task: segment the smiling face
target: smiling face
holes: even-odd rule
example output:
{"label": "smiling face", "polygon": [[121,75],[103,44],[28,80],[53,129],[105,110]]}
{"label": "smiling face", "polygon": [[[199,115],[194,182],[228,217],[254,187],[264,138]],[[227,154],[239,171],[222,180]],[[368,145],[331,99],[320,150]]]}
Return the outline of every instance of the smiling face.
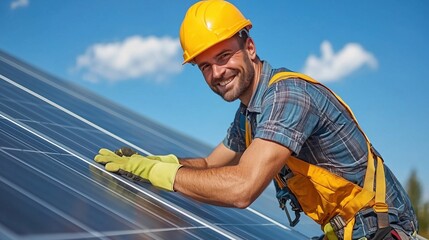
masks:
{"label": "smiling face", "polygon": [[195,57],[194,61],[201,71],[207,83],[211,89],[225,100],[229,102],[239,99],[246,105],[250,100],[253,90],[255,78],[255,72],[253,60],[256,58],[253,41],[249,38],[241,44],[238,36],[234,36],[217,44]]}

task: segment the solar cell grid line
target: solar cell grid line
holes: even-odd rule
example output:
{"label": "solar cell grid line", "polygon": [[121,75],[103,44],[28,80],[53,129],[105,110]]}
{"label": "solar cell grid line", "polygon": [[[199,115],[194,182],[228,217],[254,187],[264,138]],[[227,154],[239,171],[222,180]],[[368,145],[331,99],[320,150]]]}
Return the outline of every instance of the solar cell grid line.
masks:
{"label": "solar cell grid line", "polygon": [[[38,169],[34,166],[26,163],[19,159],[17,159],[20,163],[29,167],[33,169],[38,173],[45,176],[55,182],[70,189],[78,195],[82,195],[84,198],[88,199],[96,204],[100,205],[108,210],[112,212],[116,215],[119,216],[127,222],[128,222],[132,223],[134,227],[141,228],[145,228],[146,230],[140,232],[151,233],[151,230],[148,230],[149,227],[142,225],[141,223],[134,220],[118,212],[115,212],[115,210],[110,208],[106,206],[96,199],[91,199],[91,197],[78,191],[77,189],[73,189],[68,183],[68,185],[60,181],[60,180],[46,174],[42,171]],[[173,223],[167,219],[161,219],[164,221],[171,223],[175,228],[179,228],[185,231],[186,231],[187,228],[195,228],[193,227],[184,227]],[[125,231],[116,231],[115,235],[117,235],[121,232],[123,233],[121,234],[129,234],[130,230],[123,230]],[[174,228],[169,227],[171,228],[164,228],[168,230],[166,231],[170,231]],[[106,235],[106,233],[104,230],[101,234]],[[154,226],[160,226],[160,224],[159,223]],[[55,207],[49,207],[51,210],[51,208],[55,209]],[[141,207],[138,205],[136,206],[132,206],[135,207]],[[161,231],[160,227],[157,231]],[[141,209],[146,211],[148,209]],[[16,158],[15,156],[11,156],[11,157]],[[20,187],[14,187],[16,189]],[[151,214],[155,215],[157,214],[153,213]],[[56,161],[55,159],[52,160]],[[159,217],[159,215],[156,216]]]}
{"label": "solar cell grid line", "polygon": [[[55,128],[53,126],[60,128],[67,128],[68,126],[63,125],[60,123],[56,123],[56,121],[53,121],[53,123],[42,122],[33,122],[26,120],[24,115],[20,120],[19,122],[15,121],[16,123],[20,124],[25,123],[27,125],[32,127],[33,128],[27,128],[30,129],[34,128],[37,124],[38,127],[42,126],[47,128],[45,129],[41,129],[43,130],[47,130],[47,129],[51,130],[51,128]],[[242,232],[247,228],[252,227],[252,223],[247,224],[245,223],[238,223],[229,225],[221,222],[218,223],[214,222],[215,225],[222,226],[221,228],[224,229],[234,229],[233,232]],[[264,214],[261,214],[257,216],[259,216],[263,218],[269,222],[270,223],[259,223],[254,225],[257,226],[267,226],[268,228],[272,227],[276,224],[276,227],[282,227],[282,225],[275,222],[275,221],[271,220],[263,215]],[[225,214],[231,213],[236,214],[236,211],[225,211],[225,213],[221,213],[224,215],[219,215],[223,217],[225,216]],[[246,212],[239,212],[241,213],[237,215],[243,215],[243,217],[249,217],[249,214],[243,214]],[[172,195],[168,195],[171,197],[176,198],[172,200],[176,200],[181,197],[176,197]],[[252,233],[249,233],[248,236],[254,236],[250,238],[252,238],[258,236],[256,235],[252,235]],[[9,117],[8,120],[16,120],[12,117]],[[76,130],[81,130],[80,127],[76,127]],[[85,156],[81,155],[79,155],[83,158],[87,158]],[[39,95],[32,94],[32,95],[37,97]],[[23,98],[23,102],[27,101],[25,100],[27,99]],[[138,185],[136,189],[141,189]],[[40,127],[36,130],[41,131]],[[160,194],[163,196],[166,194],[162,193]],[[190,202],[186,202],[183,204],[187,204]],[[0,100],[2,97],[0,93],[0,95]],[[98,139],[102,141],[102,138]],[[81,149],[84,146],[80,146]],[[206,208],[210,210],[212,209],[210,208]],[[243,228],[240,226],[244,226]],[[283,229],[287,229],[289,228],[285,228]],[[22,88],[19,89],[23,90]],[[62,119],[58,119],[61,120],[62,122]],[[127,138],[129,139],[128,135]],[[117,138],[114,139],[118,140]],[[25,109],[25,107],[22,108]],[[66,130],[69,131],[69,129]],[[3,85],[5,84],[4,82]]]}
{"label": "solar cell grid line", "polygon": [[[32,95],[38,99],[45,102],[54,107],[61,110],[63,112],[79,120],[112,137],[144,153],[144,154],[148,154],[148,152],[132,143],[110,132],[88,120],[63,107],[33,91],[15,82],[8,78],[3,75],[0,75],[0,78],[6,82],[11,84],[16,87]],[[156,139],[152,139],[152,141],[157,141],[160,139],[154,138]]]}
{"label": "solar cell grid line", "polygon": [[[184,210],[172,205],[165,200],[159,198],[152,193],[140,188],[131,182],[125,180],[117,175],[113,175],[109,173],[112,177],[130,187],[137,190],[139,192],[144,194],[152,199],[157,201],[165,205],[178,213],[182,214],[187,217],[208,228],[211,229],[227,238],[234,239],[239,239],[239,237],[232,235],[228,234],[223,230],[211,225],[203,220]],[[35,135],[56,146],[85,162],[94,167],[105,171],[92,161],[87,159],[82,156],[80,156],[75,153],[71,149],[67,149],[67,147],[62,145],[47,137],[33,130],[21,123],[19,123],[8,117],[4,115],[0,111],[0,117],[1,117],[11,122]]]}
{"label": "solar cell grid line", "polygon": [[[74,141],[78,147],[82,149],[86,149],[89,153],[90,152],[94,151],[86,146],[92,144],[88,139],[83,137],[82,134],[94,135],[98,132],[92,129],[91,129],[74,126],[59,124],[53,122],[36,121],[24,119],[19,119],[20,122],[25,123],[30,126],[36,125],[40,127],[39,131],[47,131],[52,132],[51,136],[53,134],[57,134],[59,139],[67,139],[71,142],[73,138],[78,138],[81,140],[78,142]],[[31,114],[40,115],[41,119],[45,119],[48,121],[49,117],[48,112],[45,112],[40,109],[34,110],[30,109]],[[55,131],[55,129],[62,129],[60,134],[59,131]],[[16,108],[16,105],[12,106]]]}
{"label": "solar cell grid line", "polygon": [[[96,131],[91,130],[84,128],[76,127],[72,127],[59,124],[40,122],[30,120],[22,119],[17,120],[24,123],[28,126],[33,126],[33,127],[37,126],[38,130],[41,131],[45,130],[45,132],[51,132],[51,137],[55,138],[56,135],[60,139],[66,140],[70,142],[73,142],[75,147],[77,146],[81,148],[87,152],[93,152],[93,149],[87,148],[85,144],[92,144],[83,136],[97,136]],[[80,140],[78,142],[72,139],[73,137]],[[61,133],[60,133],[54,129],[61,129]]]}
{"label": "solar cell grid line", "polygon": [[[128,130],[123,128],[119,130],[121,131],[124,132],[122,131],[126,131]],[[159,143],[158,139],[160,139],[156,137],[154,140],[156,140],[154,142],[158,141]],[[104,118],[106,119],[109,119],[113,117],[110,116],[108,117]],[[170,146],[175,146],[173,145],[167,144]]]}
{"label": "solar cell grid line", "polygon": [[[86,149],[88,153],[93,153],[95,149],[90,149],[85,146],[85,144],[90,144],[85,136],[89,136],[97,138],[101,143],[107,143],[107,141],[103,141],[103,138],[99,137],[100,133],[96,130],[79,121],[80,125],[77,126],[77,124],[66,119],[61,119],[61,123],[49,120],[55,119],[54,116],[62,116],[60,111],[54,112],[48,107],[54,108],[50,106],[39,106],[35,109],[34,106],[26,107],[24,105],[29,103],[29,99],[27,102],[22,101],[16,102],[9,102],[5,104],[0,103],[1,108],[6,111],[16,119],[31,126],[37,126],[40,131],[49,131],[56,135],[60,129],[61,132],[59,138],[69,139],[74,138],[79,138],[79,142],[74,141],[81,149]],[[39,116],[37,121],[28,117],[28,115]],[[25,112],[24,116],[21,112]],[[15,116],[19,113],[19,117]]]}
{"label": "solar cell grid line", "polygon": [[104,133],[109,136],[118,140],[119,140],[125,144],[138,150],[148,155],[150,153],[132,143],[113,134],[107,130],[103,128],[102,128],[95,124],[67,109],[50,100],[39,94],[23,86],[4,76],[0,74],[0,78],[5,81],[26,92],[54,107],[87,124]]}
{"label": "solar cell grid line", "polygon": [[[11,134],[11,129],[16,129],[13,125],[0,115],[0,134],[2,137],[0,140],[1,144],[0,148],[5,150],[12,149],[21,149],[21,151],[39,151],[50,152],[53,154],[62,154],[62,153],[41,139],[34,136],[34,135],[19,131],[14,131]],[[27,148],[28,144],[22,139],[26,139],[32,143],[33,147],[31,148]]]}
{"label": "solar cell grid line", "polygon": [[[70,223],[74,225],[72,229],[76,231],[83,230],[92,233],[94,237],[101,237],[102,235],[96,231],[82,224],[77,220],[69,216],[65,213],[52,206],[40,199],[36,196],[28,192],[16,185],[4,178],[0,176],[0,181],[2,184],[2,188],[6,187],[10,187],[15,192],[17,192],[31,199],[31,201],[45,208],[50,210],[63,219],[67,222],[71,222],[67,224],[69,229],[70,227],[71,229]],[[42,209],[39,207],[35,209]],[[54,221],[55,224],[58,221]]]}
{"label": "solar cell grid line", "polygon": [[[51,80],[47,77],[43,76],[44,74],[35,69],[30,66],[23,63],[19,63],[15,60],[14,62],[9,56],[9,58],[5,57],[5,53],[0,52],[0,60],[12,66],[21,71],[26,73],[51,86],[61,91],[85,102],[95,107],[104,111],[121,119],[126,122],[137,126],[148,131],[158,134],[160,138],[163,138],[171,142],[184,148],[194,152],[198,155],[204,154],[186,145],[184,145],[179,141],[164,134],[160,134],[159,132],[155,132],[150,128],[131,118],[127,117],[129,114],[136,115],[132,112],[128,111],[127,114],[118,114],[117,112],[106,106],[113,106],[110,104],[101,104],[96,101],[88,97],[88,95],[91,96],[92,94],[83,95],[77,91],[72,91],[62,86]],[[85,89],[79,89],[79,91],[83,91]]]}
{"label": "solar cell grid line", "polygon": [[[185,227],[181,227],[181,229],[187,229]],[[147,232],[151,232],[148,230],[144,231]],[[158,232],[162,230],[158,229],[157,232],[158,230]],[[117,235],[119,231],[117,231],[116,235]],[[123,232],[127,233],[124,231],[123,231]],[[103,234],[105,234],[104,231]],[[192,230],[192,227],[191,228]],[[171,228],[170,227],[170,229],[171,229]]]}
{"label": "solar cell grid line", "polygon": [[[57,125],[61,126],[66,125],[71,128],[79,127],[84,128],[88,131],[97,131],[92,128],[86,125],[81,124],[77,126],[77,123],[82,123],[74,118],[64,118],[65,114],[61,114],[61,112],[53,112],[52,109],[56,109],[51,106],[46,104],[42,105],[38,102],[36,98],[23,98],[21,94],[11,91],[11,86],[6,85],[7,83],[0,82],[0,96],[2,99],[0,105],[4,112],[13,112],[13,117],[21,121],[25,121],[42,122],[48,124]],[[57,123],[61,122],[61,124]]]}
{"label": "solar cell grid line", "polygon": [[[78,171],[76,170],[72,170],[76,172],[76,174],[83,175],[81,176],[86,177]],[[7,150],[15,150],[15,151],[19,149],[7,148]],[[28,150],[28,151],[25,152],[37,152],[33,150],[33,151]],[[57,153],[53,153],[55,155],[60,155]],[[65,167],[70,168],[69,166],[65,166]],[[60,181],[57,180],[53,180],[58,182]],[[169,220],[165,219],[163,220],[167,221]],[[59,163],[63,165],[65,164]],[[139,207],[138,205],[135,207]],[[18,150],[22,151],[21,149]],[[52,153],[48,153],[51,154],[52,154]],[[66,154],[61,154],[64,155]],[[55,158],[54,160],[56,161]],[[25,164],[27,163],[22,163]],[[51,176],[46,176],[49,177]],[[4,149],[3,147],[2,149]],[[75,192],[77,192],[76,190]],[[120,215],[119,213],[118,215]]]}
{"label": "solar cell grid line", "polygon": [[[179,231],[188,232],[189,234],[189,229],[193,230],[191,229],[205,228],[202,226],[198,226],[196,227],[187,227],[165,228],[153,228],[149,229],[125,230],[119,231],[121,230],[113,231],[108,231],[98,232],[104,236],[118,236],[122,235],[139,234],[143,234],[141,233],[148,234],[155,233],[165,231]],[[75,233],[62,233],[58,234],[39,234],[37,235],[38,239],[74,239],[84,237],[88,237],[89,235],[90,234],[79,233],[75,234]],[[152,238],[157,239],[155,235],[154,237]],[[190,236],[194,236],[196,235],[192,235]],[[195,238],[199,239],[198,237]],[[70,236],[65,236],[68,235]]]}
{"label": "solar cell grid line", "polygon": [[[59,179],[51,175],[47,174],[39,168],[32,162],[32,164],[27,163],[13,155],[7,152],[11,152],[12,151],[7,151],[0,150],[1,151],[6,154],[13,158],[21,164],[27,167],[36,173],[42,176],[48,178],[50,182],[55,183],[66,189],[95,204],[99,205],[104,208],[116,215],[120,217],[124,220],[133,224],[137,227],[145,227],[141,223],[136,221],[121,213],[92,197],[84,193],[81,189],[79,190],[67,182],[67,184]],[[48,154],[48,153],[38,152],[45,155],[50,158],[54,161],[59,161]],[[67,165],[63,167],[69,168]],[[74,173],[79,174],[79,171]],[[24,156],[29,154],[23,154]],[[140,206],[134,206],[138,208]],[[151,213],[155,216],[156,214]],[[166,218],[162,220],[167,220]],[[84,177],[86,176],[81,176]],[[104,186],[99,186],[102,187]]]}

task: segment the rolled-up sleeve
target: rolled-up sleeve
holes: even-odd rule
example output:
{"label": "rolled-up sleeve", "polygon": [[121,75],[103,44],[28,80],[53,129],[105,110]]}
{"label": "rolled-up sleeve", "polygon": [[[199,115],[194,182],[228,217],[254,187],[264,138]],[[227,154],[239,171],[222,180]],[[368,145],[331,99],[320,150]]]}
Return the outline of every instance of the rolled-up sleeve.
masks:
{"label": "rolled-up sleeve", "polygon": [[278,82],[267,89],[264,96],[261,107],[261,114],[258,115],[254,138],[260,138],[270,140],[286,146],[296,155],[298,155],[304,143],[312,133],[319,120],[319,118],[313,109],[311,99],[305,89],[306,81],[295,79],[289,79],[287,80]]}

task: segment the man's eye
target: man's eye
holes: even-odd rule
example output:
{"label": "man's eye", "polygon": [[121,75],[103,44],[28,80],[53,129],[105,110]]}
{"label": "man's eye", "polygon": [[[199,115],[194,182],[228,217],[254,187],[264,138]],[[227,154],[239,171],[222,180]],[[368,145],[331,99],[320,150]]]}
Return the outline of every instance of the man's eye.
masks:
{"label": "man's eye", "polygon": [[228,52],[226,53],[224,53],[220,55],[218,59],[218,63],[222,65],[227,63],[227,61],[231,58],[231,54]]}
{"label": "man's eye", "polygon": [[222,54],[220,58],[223,60],[228,59],[230,58],[231,54],[229,53],[226,53]]}
{"label": "man's eye", "polygon": [[205,65],[200,66],[200,70],[203,72],[207,70],[209,67],[206,63]]}

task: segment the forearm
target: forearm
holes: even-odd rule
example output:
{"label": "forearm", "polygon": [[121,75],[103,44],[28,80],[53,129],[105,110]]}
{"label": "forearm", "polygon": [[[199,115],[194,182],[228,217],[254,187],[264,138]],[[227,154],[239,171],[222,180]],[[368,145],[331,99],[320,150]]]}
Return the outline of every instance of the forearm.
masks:
{"label": "forearm", "polygon": [[226,167],[203,169],[194,169],[183,167],[178,171],[175,179],[174,188],[176,191],[181,193],[196,200],[210,204],[228,207],[244,208],[251,204],[262,191],[269,183],[262,181],[258,182],[253,180],[250,176],[246,176],[245,172],[237,166],[226,166]]}
{"label": "forearm", "polygon": [[204,169],[208,167],[207,160],[207,158],[180,158],[179,160],[180,164],[184,166],[185,167],[197,169]]}
{"label": "forearm", "polygon": [[[236,155],[232,154],[230,159],[241,156],[240,161],[226,161],[231,164],[221,166],[214,164],[205,169],[198,169],[183,167],[178,170],[175,178],[173,188],[174,190],[199,201],[211,204],[230,207],[244,208],[250,205],[260,194],[267,186],[284,165],[286,159],[290,156],[291,151],[279,144],[261,139],[255,139],[252,143],[242,155]],[[225,161],[217,160],[217,157],[225,156],[225,154],[211,154],[208,162],[212,162],[225,163]],[[225,149],[223,146],[219,149]]]}

